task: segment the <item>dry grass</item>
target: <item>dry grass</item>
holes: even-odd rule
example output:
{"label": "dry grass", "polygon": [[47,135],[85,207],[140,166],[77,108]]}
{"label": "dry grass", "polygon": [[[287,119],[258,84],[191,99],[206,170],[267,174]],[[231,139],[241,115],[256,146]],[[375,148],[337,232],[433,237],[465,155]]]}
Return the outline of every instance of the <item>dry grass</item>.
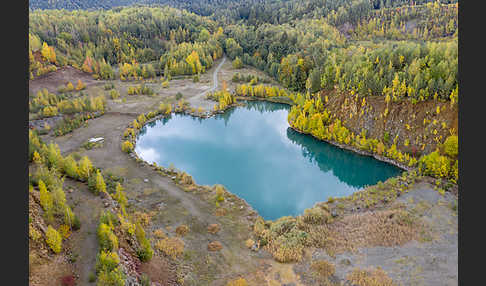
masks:
{"label": "dry grass", "polygon": [[228,210],[226,208],[220,207],[218,208],[217,208],[214,214],[216,216],[225,216],[228,212]]}
{"label": "dry grass", "polygon": [[167,238],[167,236],[163,230],[164,229],[156,229],[153,233],[155,237],[160,238],[158,239],[163,239]]}
{"label": "dry grass", "polygon": [[157,241],[156,244],[157,249],[161,251],[172,258],[175,259],[180,255],[183,253],[185,244],[184,243],[180,238],[174,237],[172,238],[167,238]]}
{"label": "dry grass", "polygon": [[177,174],[177,179],[181,184],[189,186],[194,185],[195,181],[194,183],[193,177],[184,172]]}
{"label": "dry grass", "polygon": [[182,237],[184,237],[189,231],[189,227],[186,225],[181,225],[177,227],[175,231],[176,231],[176,235]]}
{"label": "dry grass", "polygon": [[324,260],[317,260],[312,262],[310,267],[314,275],[315,276],[319,278],[327,278],[331,276],[335,273],[335,266],[331,263],[328,262]]}
{"label": "dry grass", "polygon": [[337,220],[333,224],[309,228],[307,229],[309,234],[309,240],[312,245],[324,247],[329,251],[333,253],[340,253],[346,251],[351,251],[357,248],[364,247],[402,245],[411,240],[418,240],[421,234],[427,233],[423,223],[406,211],[397,209],[392,210],[376,211],[349,215]]}
{"label": "dry grass", "polygon": [[255,243],[255,241],[250,238],[246,240],[245,243],[245,244],[247,248],[251,248]]}
{"label": "dry grass", "polygon": [[227,286],[248,286],[248,284],[246,280],[244,278],[240,277],[240,278],[233,280],[229,281],[226,285]]}
{"label": "dry grass", "polygon": [[427,235],[429,231],[425,224],[417,217],[398,206],[392,209],[379,211],[372,211],[356,214],[347,215],[333,219],[331,224],[327,217],[328,211],[325,207],[317,205],[313,209],[305,214],[296,218],[292,217],[283,217],[271,223],[266,223],[261,219],[257,219],[254,225],[254,233],[258,239],[258,243],[271,253],[278,262],[287,262],[300,261],[303,256],[303,252],[306,247],[316,247],[325,249],[329,255],[333,256],[338,253],[354,250],[361,247],[386,246],[402,245],[407,242],[414,239],[420,241],[421,237]]}
{"label": "dry grass", "polygon": [[208,244],[208,250],[211,251],[218,251],[222,249],[223,248],[222,244],[218,241],[213,241]]}
{"label": "dry grass", "polygon": [[220,225],[218,224],[210,224],[207,229],[209,233],[215,234],[220,231]]}
{"label": "dry grass", "polygon": [[147,227],[150,223],[152,215],[147,213],[137,211],[137,212],[134,213],[135,220],[136,219],[143,227]]}
{"label": "dry grass", "polygon": [[73,271],[72,267],[68,264],[66,260],[61,253],[52,259],[48,261],[42,261],[42,264],[35,265],[31,270],[29,274],[29,285],[46,285],[53,285],[53,283],[60,282],[61,278],[68,275],[72,275]]}
{"label": "dry grass", "polygon": [[371,268],[363,270],[359,269],[360,268],[355,268],[351,273],[347,275],[346,279],[350,281],[353,285],[364,286],[395,286],[392,279],[380,268],[374,268],[376,269]]}

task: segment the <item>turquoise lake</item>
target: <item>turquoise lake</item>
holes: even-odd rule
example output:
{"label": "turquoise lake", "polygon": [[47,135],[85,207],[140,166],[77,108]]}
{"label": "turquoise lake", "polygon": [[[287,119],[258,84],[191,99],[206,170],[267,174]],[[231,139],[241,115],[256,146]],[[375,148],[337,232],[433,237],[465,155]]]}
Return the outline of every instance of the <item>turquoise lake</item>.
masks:
{"label": "turquoise lake", "polygon": [[402,170],[392,165],[342,149],[316,139],[309,135],[300,134],[289,127],[287,117],[290,107],[284,104],[255,101],[249,101],[247,106],[233,108],[220,115],[206,119],[200,119],[185,115],[176,115],[150,123],[141,129],[137,142],[135,151],[144,160],[166,167],[171,164],[178,169],[189,173],[198,184],[207,185],[222,184],[231,192],[246,200],[263,218],[273,220],[283,216],[302,214],[305,209],[313,206],[316,202],[325,201],[330,197],[341,197],[349,195],[364,187],[400,174]]}

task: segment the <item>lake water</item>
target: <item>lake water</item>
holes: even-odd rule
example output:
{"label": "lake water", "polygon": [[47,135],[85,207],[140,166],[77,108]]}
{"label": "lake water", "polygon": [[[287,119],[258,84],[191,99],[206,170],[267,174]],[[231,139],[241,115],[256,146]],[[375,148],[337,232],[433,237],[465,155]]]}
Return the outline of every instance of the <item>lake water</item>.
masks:
{"label": "lake water", "polygon": [[289,105],[256,101],[250,101],[247,106],[233,108],[220,115],[205,120],[185,115],[172,115],[171,118],[158,120],[147,125],[140,132],[135,151],[144,160],[166,167],[172,164],[178,169],[192,175],[196,183],[204,185],[222,184],[231,192],[246,200],[263,218],[273,220],[283,216],[302,214],[305,209],[313,206],[316,202],[325,201],[330,197],[341,197],[349,195],[367,185],[371,185],[402,173],[401,169],[389,164],[339,148],[316,139],[309,135],[303,135],[291,129],[287,121]]}

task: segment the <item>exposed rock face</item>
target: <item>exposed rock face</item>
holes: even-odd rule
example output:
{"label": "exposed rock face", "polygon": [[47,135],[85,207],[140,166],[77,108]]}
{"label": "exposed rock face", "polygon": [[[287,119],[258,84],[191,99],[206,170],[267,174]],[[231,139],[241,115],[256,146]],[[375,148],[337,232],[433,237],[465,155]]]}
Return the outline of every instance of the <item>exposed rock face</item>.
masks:
{"label": "exposed rock face", "polygon": [[[431,100],[413,104],[410,100],[403,100],[395,102],[391,101],[387,104],[384,96],[367,96],[363,102],[363,97],[359,97],[343,94],[336,95],[328,95],[329,102],[324,105],[330,112],[333,116],[341,121],[343,125],[356,134],[360,134],[364,130],[366,130],[366,137],[370,138],[383,139],[387,133],[389,137],[389,144],[392,144],[397,135],[396,145],[399,150],[411,153],[420,154],[432,152],[436,149],[438,143],[435,138],[442,138],[438,141],[443,142],[450,134],[451,129],[458,131],[458,111],[456,105],[451,106],[449,102],[439,102]],[[324,97],[327,93],[322,91],[321,95],[324,102]],[[436,113],[437,107],[440,107],[440,113]],[[386,109],[388,114],[383,116]],[[408,144],[405,144],[405,140],[409,140]]]}

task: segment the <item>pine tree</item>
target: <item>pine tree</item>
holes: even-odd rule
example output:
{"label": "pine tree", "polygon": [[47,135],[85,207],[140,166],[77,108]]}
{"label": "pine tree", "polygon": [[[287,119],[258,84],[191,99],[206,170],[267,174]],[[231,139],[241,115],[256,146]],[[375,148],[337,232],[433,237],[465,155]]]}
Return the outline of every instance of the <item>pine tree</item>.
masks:
{"label": "pine tree", "polygon": [[41,53],[42,57],[46,60],[49,60],[50,56],[50,52],[48,44],[45,42],[44,41],[41,49]]}
{"label": "pine tree", "polygon": [[93,167],[91,162],[87,156],[83,156],[79,163],[79,167],[78,172],[79,176],[82,180],[86,180],[89,178],[92,171]]}
{"label": "pine tree", "polygon": [[96,178],[96,185],[95,187],[98,192],[102,192],[106,193],[106,185],[100,171],[98,170],[97,169]]}
{"label": "pine tree", "polygon": [[66,90],[69,91],[73,91],[74,89],[74,87],[72,83],[70,82],[68,82],[66,86]]}
{"label": "pine tree", "polygon": [[78,177],[78,172],[79,172],[77,164],[73,157],[70,155],[64,159],[64,164],[63,169],[67,176],[68,176],[75,179]]}
{"label": "pine tree", "polygon": [[46,242],[49,246],[55,253],[59,253],[62,249],[62,238],[61,236],[56,229],[55,229],[50,225],[49,225],[46,232]]}
{"label": "pine tree", "polygon": [[42,207],[46,213],[48,220],[52,220],[53,216],[53,200],[51,195],[48,191],[45,184],[42,180],[39,180],[38,185],[40,193],[40,203]]}
{"label": "pine tree", "polygon": [[78,79],[77,86],[76,85],[76,90],[79,90],[77,91],[84,89],[86,87],[85,84],[80,80],[82,79]]}

